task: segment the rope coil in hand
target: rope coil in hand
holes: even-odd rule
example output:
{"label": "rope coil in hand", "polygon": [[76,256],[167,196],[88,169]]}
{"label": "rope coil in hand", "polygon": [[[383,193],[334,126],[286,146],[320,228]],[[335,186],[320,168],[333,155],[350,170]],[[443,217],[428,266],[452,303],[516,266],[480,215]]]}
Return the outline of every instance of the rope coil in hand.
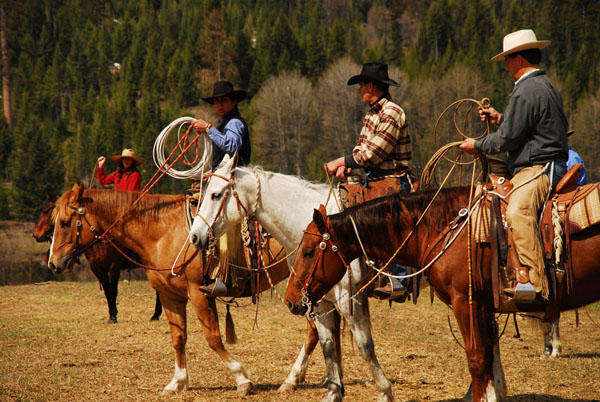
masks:
{"label": "rope coil in hand", "polygon": [[184,164],[189,166],[196,165],[187,170],[177,170],[172,167],[165,169],[165,158],[164,145],[171,131],[177,128],[177,135],[179,146],[182,152],[186,142],[182,146],[181,141],[182,137],[186,137],[191,129],[191,123],[197,119],[190,117],[182,117],[175,120],[165,127],[157,137],[154,144],[153,151],[153,158],[155,165],[161,169],[165,170],[168,175],[177,179],[182,179],[201,178],[203,172],[210,170],[210,166],[212,155],[212,142],[207,135],[202,135],[203,143],[203,153],[202,158],[199,158],[199,151],[197,146],[196,151],[196,159],[192,162],[187,162],[184,157]]}

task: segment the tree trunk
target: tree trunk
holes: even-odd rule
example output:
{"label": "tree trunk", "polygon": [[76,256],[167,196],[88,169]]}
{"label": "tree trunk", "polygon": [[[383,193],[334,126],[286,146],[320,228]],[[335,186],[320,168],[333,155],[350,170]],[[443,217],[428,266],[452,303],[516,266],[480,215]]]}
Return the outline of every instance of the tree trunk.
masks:
{"label": "tree trunk", "polygon": [[1,52],[2,62],[3,94],[4,114],[9,128],[12,128],[11,96],[10,85],[10,68],[8,50],[7,40],[6,36],[7,32],[5,4],[0,4],[0,32]]}

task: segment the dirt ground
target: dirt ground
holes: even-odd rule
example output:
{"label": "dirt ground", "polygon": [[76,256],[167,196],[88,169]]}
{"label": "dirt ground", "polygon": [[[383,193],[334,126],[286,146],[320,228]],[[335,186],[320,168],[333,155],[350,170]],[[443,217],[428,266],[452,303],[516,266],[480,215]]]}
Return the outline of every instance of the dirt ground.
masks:
{"label": "dirt ground", "polygon": [[[291,315],[277,297],[266,292],[260,300],[256,327],[254,321],[256,310],[254,305],[232,310],[240,343],[227,348],[246,365],[255,384],[254,394],[243,398],[236,393],[234,380],[217,356],[207,346],[196,318],[188,306],[188,341],[187,354],[191,385],[188,391],[169,398],[160,396],[160,391],[171,380],[174,370],[174,357],[168,325],[163,315],[158,323],[149,321],[154,305],[154,292],[146,281],[121,282],[118,302],[120,323],[111,325],[105,323],[108,317],[105,299],[97,283],[49,282],[43,284],[0,287],[0,401],[113,401],[118,400],[171,401],[319,401],[326,393],[320,383],[325,371],[322,354],[319,347],[312,357],[305,382],[293,393],[282,395],[276,391],[288,373],[304,341],[305,319]],[[448,308],[437,299],[431,306],[427,294],[417,303],[394,304],[391,309],[386,302],[371,300],[374,340],[379,361],[391,381],[398,401],[453,401],[465,394],[470,382],[464,352],[453,338],[448,325]],[[501,351],[509,392],[508,401],[598,401],[600,395],[600,304],[579,310],[580,326],[576,328],[574,311],[565,313],[561,322],[563,354],[559,359],[539,359],[543,346],[541,334],[528,320],[518,318],[521,338],[514,338],[515,328],[511,317],[501,340]],[[377,397],[370,372],[350,340],[350,334],[344,334],[343,357],[346,401],[374,401]],[[220,316],[223,321],[225,309],[221,307]],[[500,322],[501,329],[506,319],[502,316]]]}

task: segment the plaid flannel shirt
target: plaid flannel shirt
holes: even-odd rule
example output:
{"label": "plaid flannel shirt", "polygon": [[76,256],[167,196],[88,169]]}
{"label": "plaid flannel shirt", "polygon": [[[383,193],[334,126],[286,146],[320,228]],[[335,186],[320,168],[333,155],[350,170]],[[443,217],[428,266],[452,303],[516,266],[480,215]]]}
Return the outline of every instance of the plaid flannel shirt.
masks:
{"label": "plaid flannel shirt", "polygon": [[410,167],[412,157],[410,137],[404,111],[395,103],[385,98],[380,98],[368,111],[363,121],[363,126],[357,143],[352,152],[353,158],[358,165],[364,168],[378,168],[383,170],[406,169]]}

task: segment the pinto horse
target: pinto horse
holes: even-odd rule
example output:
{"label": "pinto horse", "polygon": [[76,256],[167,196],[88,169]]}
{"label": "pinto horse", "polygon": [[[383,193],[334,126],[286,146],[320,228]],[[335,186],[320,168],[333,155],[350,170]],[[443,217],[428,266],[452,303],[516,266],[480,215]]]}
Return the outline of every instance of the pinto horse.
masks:
{"label": "pinto horse", "polygon": [[[257,167],[236,167],[236,159],[225,156],[218,168],[214,171],[205,191],[205,195],[190,231],[190,237],[196,246],[204,248],[208,245],[211,232],[217,237],[228,231],[248,215],[253,215],[260,224],[289,251],[295,249],[300,242],[303,229],[310,220],[313,208],[328,200],[328,207],[333,211],[338,211],[328,185],[310,183],[297,177],[264,171]],[[390,401],[394,399],[393,388],[390,381],[386,377],[377,359],[371,332],[368,299],[365,295],[351,303],[335,303],[341,299],[347,299],[346,295],[355,291],[348,284],[348,280],[344,280],[335,286],[319,307],[323,314],[315,321],[326,364],[328,379],[328,392],[322,401],[339,401],[344,393],[342,378],[341,351],[339,343],[339,319],[338,310],[342,313],[351,330],[361,355],[369,365],[378,393],[378,401]],[[352,264],[352,278],[359,279],[363,276],[363,265],[357,260]]]}
{"label": "pinto horse", "polygon": [[[90,268],[100,283],[105,295],[107,301],[109,312],[109,317],[107,323],[117,323],[117,316],[118,312],[116,304],[119,280],[121,270],[132,268],[132,264],[112,247],[102,246],[99,245],[86,250],[85,255],[90,265]],[[50,242],[54,228],[54,222],[52,219],[52,215],[57,198],[47,193],[47,199],[43,206],[39,219],[35,226],[33,233],[33,237],[39,242]],[[162,306],[158,292],[156,292],[155,310],[150,320],[153,321],[158,320],[162,312]]]}
{"label": "pinto horse", "polygon": [[[134,204],[139,193],[94,189],[84,190],[82,186],[76,185],[56,201],[53,215],[55,224],[48,265],[54,272],[63,272],[72,266],[83,249],[98,241],[99,235],[110,228],[107,238],[135,253],[143,266],[152,287],[158,292],[169,324],[175,353],[175,372],[171,381],[164,387],[163,394],[170,394],[187,389],[189,381],[185,351],[187,338],[186,321],[186,303],[190,300],[202,325],[204,335],[209,345],[222,359],[235,378],[238,392],[245,395],[250,392],[252,385],[243,364],[235,359],[224,347],[219,329],[216,301],[200,291],[210,258],[204,256],[193,246],[186,242],[188,236],[185,211],[185,195],[147,195]],[[257,288],[262,291],[269,287],[269,279],[275,284],[289,275],[289,268],[285,260],[268,269],[265,275],[261,275]],[[309,320],[306,341],[294,367],[306,365],[307,356],[313,351],[318,339],[314,326]],[[240,261],[244,260],[242,247],[231,244],[229,250],[238,250]],[[280,251],[279,246],[270,241],[273,256]],[[239,277],[248,276],[248,269],[239,269]],[[239,232],[229,236],[232,242],[236,239],[240,240]],[[289,376],[300,380],[298,376]]]}
{"label": "pinto horse", "polygon": [[[286,302],[293,314],[305,314],[346,274],[345,262],[365,254],[374,260],[386,261],[396,253],[393,260],[424,270],[437,296],[452,308],[464,339],[469,370],[472,378],[473,401],[496,401],[505,399],[507,390],[499,352],[499,343],[491,281],[491,253],[489,247],[476,250],[475,241],[468,242],[467,219],[460,225],[454,225],[459,211],[469,204],[469,187],[458,187],[442,190],[436,198],[433,191],[421,192],[405,195],[397,194],[380,198],[348,209],[342,213],[326,216],[323,208],[314,211],[313,220],[306,229],[296,256],[286,292]],[[575,293],[563,291],[559,307],[561,311],[578,308],[600,299],[600,235],[600,224],[571,235],[572,283]],[[517,304],[520,311],[545,311],[545,305],[535,304]],[[468,255],[471,243],[471,262],[477,260],[481,265],[481,274],[474,267],[471,274]],[[423,214],[431,202],[430,212]],[[414,226],[422,215],[422,223]]]}

